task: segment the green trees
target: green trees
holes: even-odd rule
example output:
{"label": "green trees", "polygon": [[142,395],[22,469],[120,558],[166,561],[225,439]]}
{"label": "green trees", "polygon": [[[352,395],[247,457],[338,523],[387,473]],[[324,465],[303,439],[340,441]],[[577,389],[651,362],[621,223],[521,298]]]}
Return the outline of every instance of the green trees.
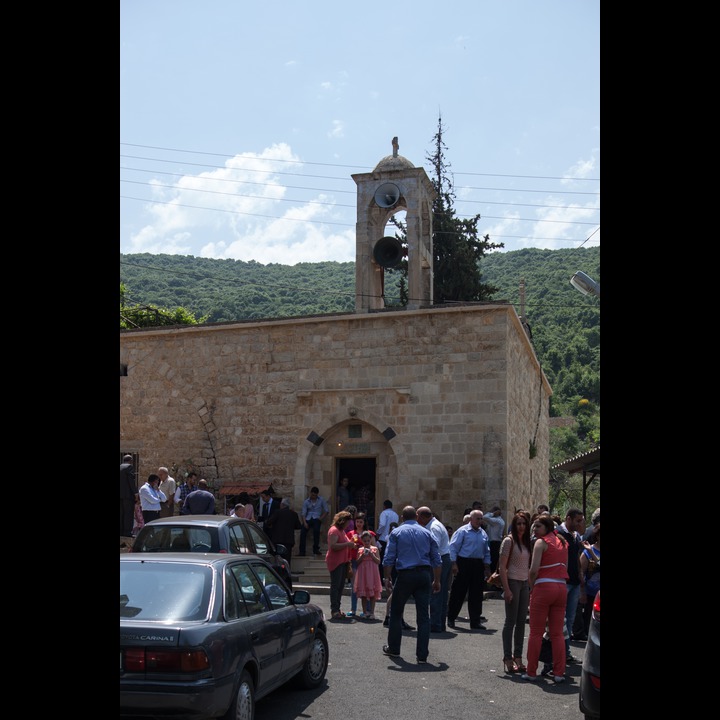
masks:
{"label": "green trees", "polygon": [[425,157],[435,171],[431,181],[437,193],[433,204],[434,304],[441,304],[453,301],[475,301],[490,300],[498,288],[482,281],[480,262],[487,251],[504,247],[503,243],[492,243],[487,235],[479,237],[477,225],[480,218],[480,213],[469,219],[461,219],[456,216],[453,204],[455,199],[454,186],[448,171],[450,166],[445,160],[442,119],[439,115],[437,133],[433,136],[434,153]]}
{"label": "green trees", "polygon": [[172,310],[141,304],[129,305],[126,302],[127,288],[121,281],[120,286],[120,329],[131,329],[135,328],[182,325],[193,325],[206,322],[207,316],[199,319],[195,318],[194,314],[182,307],[178,307]]}
{"label": "green trees", "polygon": [[[453,183],[449,173],[450,164],[446,162],[442,118],[438,116],[438,132],[433,136],[434,152],[425,157],[432,167],[431,182],[437,194],[433,204],[433,292],[434,304],[454,302],[491,300],[498,288],[482,281],[480,262],[489,250],[502,248],[505,244],[491,242],[488,234],[480,238],[477,225],[481,214],[466,219],[458,218],[453,207],[455,196]],[[398,268],[385,270],[390,275],[400,275],[400,305],[407,305],[407,258],[403,260]],[[393,217],[390,222],[398,229],[397,238],[407,247],[405,227]]]}

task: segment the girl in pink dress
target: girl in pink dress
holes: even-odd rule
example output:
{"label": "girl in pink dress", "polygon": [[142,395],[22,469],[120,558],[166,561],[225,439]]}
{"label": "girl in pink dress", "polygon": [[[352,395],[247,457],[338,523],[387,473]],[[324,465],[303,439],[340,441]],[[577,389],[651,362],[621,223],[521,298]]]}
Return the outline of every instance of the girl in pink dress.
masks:
{"label": "girl in pink dress", "polygon": [[381,598],[382,584],[378,569],[380,562],[379,550],[377,546],[372,545],[373,534],[366,530],[361,533],[360,537],[362,545],[357,552],[357,568],[354,579],[354,589],[356,594],[360,599],[361,607],[365,608],[369,604],[369,614],[365,617],[369,620],[376,620],[374,613],[376,601]]}

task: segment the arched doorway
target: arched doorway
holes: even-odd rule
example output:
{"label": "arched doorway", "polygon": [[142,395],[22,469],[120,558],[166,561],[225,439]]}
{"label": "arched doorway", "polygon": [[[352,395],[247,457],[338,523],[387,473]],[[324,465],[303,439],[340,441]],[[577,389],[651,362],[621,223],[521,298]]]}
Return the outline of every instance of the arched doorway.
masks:
{"label": "arched doorway", "polygon": [[351,497],[351,503],[357,506],[359,510],[365,510],[367,517],[367,525],[369,529],[375,529],[377,515],[375,510],[376,506],[376,457],[337,457],[336,461],[335,484],[335,493],[341,478],[345,477],[349,478],[349,486]]}

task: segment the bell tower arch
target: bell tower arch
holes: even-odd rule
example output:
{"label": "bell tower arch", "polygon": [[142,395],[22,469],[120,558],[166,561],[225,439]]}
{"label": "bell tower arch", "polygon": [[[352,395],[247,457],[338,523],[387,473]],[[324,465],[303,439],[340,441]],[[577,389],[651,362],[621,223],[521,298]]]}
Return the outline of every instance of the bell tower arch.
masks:
{"label": "bell tower arch", "polygon": [[391,216],[402,209],[406,212],[408,272],[408,310],[433,305],[433,268],[432,203],[437,194],[423,168],[417,168],[408,160],[398,154],[398,137],[392,139],[393,154],[382,158],[372,172],[351,175],[357,186],[356,260],[356,313],[384,308],[384,268],[397,267],[402,259],[402,247],[394,237],[385,236],[385,228]]}

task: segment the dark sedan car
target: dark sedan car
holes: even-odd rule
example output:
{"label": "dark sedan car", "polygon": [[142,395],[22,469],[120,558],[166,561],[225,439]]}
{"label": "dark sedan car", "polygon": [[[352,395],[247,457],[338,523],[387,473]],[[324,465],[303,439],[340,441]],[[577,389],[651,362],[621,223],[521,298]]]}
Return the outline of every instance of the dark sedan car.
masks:
{"label": "dark sedan car", "polygon": [[594,599],[586,646],[584,654],[580,684],[579,707],[587,720],[594,720],[600,718],[600,591],[598,591]]}
{"label": "dark sedan car", "polygon": [[254,720],[255,702],[291,679],[301,688],[317,688],[325,678],[329,657],[324,614],[320,607],[310,603],[310,593],[300,590],[292,594],[272,567],[259,556],[230,554],[164,553],[155,554],[120,554],[120,717],[167,717],[176,720],[196,720],[222,717],[228,720]]}
{"label": "dark sedan car", "polygon": [[292,580],[288,564],[283,555],[288,553],[285,546],[273,543],[259,525],[247,519],[222,515],[183,515],[157,519],[148,523],[140,530],[133,544],[132,552],[214,552],[240,554],[258,554],[275,567],[292,590]]}

